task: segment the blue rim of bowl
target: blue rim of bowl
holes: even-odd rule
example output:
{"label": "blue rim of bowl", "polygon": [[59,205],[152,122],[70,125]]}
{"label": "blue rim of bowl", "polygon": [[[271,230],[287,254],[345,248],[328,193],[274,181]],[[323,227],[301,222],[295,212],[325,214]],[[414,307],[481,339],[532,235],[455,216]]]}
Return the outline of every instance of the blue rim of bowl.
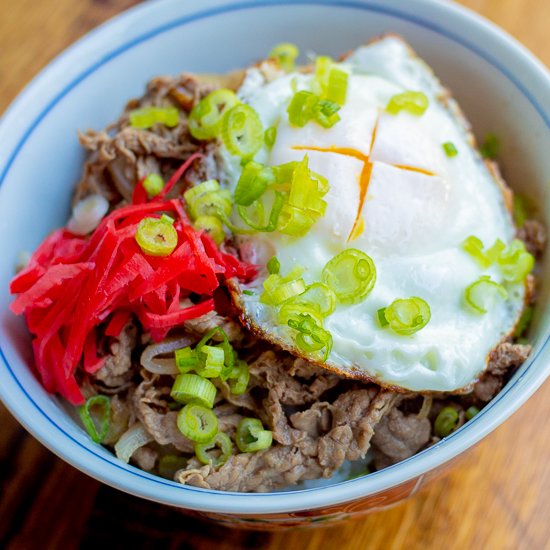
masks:
{"label": "blue rim of bowl", "polygon": [[[373,12],[391,16],[425,28],[456,42],[487,62],[508,79],[525,97],[550,129],[550,117],[521,81],[504,65],[469,41],[439,25],[392,7],[367,0],[360,1],[346,0],[252,0],[215,7],[186,15],[151,29],[119,46],[81,72],[51,100],[29,126],[13,149],[0,175],[0,187],[4,181],[12,165],[26,142],[48,113],[76,86],[101,67],[126,51],[163,33],[194,22],[228,13],[274,6],[298,5],[346,8]],[[0,356],[13,380],[39,413],[63,435],[79,447],[112,466],[145,480],[181,491],[214,495],[220,498],[227,496],[244,496],[255,502],[259,497],[265,499],[276,496],[297,496],[304,493],[321,492],[343,485],[359,484],[366,481],[366,477],[339,482],[330,486],[272,493],[251,493],[226,492],[197,488],[166,480],[133,467],[125,465],[111,454],[108,458],[97,453],[94,448],[83,444],[67,432],[43,411],[27,391],[16,375],[0,346]],[[550,340],[550,331],[537,353],[528,359],[528,364],[523,366],[523,372],[509,383],[467,426],[472,426],[477,423],[503,398],[520,383],[536,360],[544,351]],[[368,478],[378,477],[407,463],[419,460],[421,456],[438,448],[446,447],[467,427],[465,426],[445,439],[433,446],[399,463],[369,475]],[[503,33],[498,28],[486,22],[480,17],[459,6],[453,6],[452,9],[491,27],[494,32]],[[97,28],[94,32],[102,31],[105,26],[130,12],[136,12],[146,6],[136,6]],[[323,502],[320,507],[349,500],[345,497],[329,502]],[[531,58],[531,54],[518,43],[512,42]],[[91,475],[95,475],[90,468],[84,468]],[[294,511],[304,508],[286,507]],[[377,493],[366,491],[363,496]],[[249,511],[240,513],[255,513],[252,507]],[[404,484],[410,478],[399,481]],[[56,452],[60,453],[59,449],[51,447]],[[33,434],[42,440],[39,434]],[[0,123],[4,122],[3,116]],[[271,511],[266,509],[261,512]]]}

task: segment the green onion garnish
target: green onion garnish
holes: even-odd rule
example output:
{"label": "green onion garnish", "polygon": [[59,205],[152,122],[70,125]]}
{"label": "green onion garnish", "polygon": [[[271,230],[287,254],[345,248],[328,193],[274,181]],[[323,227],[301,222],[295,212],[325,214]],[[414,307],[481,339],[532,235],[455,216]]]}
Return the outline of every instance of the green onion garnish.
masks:
{"label": "green onion garnish", "polygon": [[269,215],[266,219],[264,206],[262,202],[256,201],[248,208],[241,205],[237,206],[237,211],[242,220],[251,228],[259,232],[272,232],[276,230],[281,212],[285,202],[285,196],[281,193],[277,191],[273,193],[273,203]]}
{"label": "green onion garnish", "polygon": [[206,378],[215,378],[220,376],[225,362],[225,354],[223,349],[217,346],[203,345],[197,351],[199,354],[199,365],[196,370],[197,374]]}
{"label": "green onion garnish", "polygon": [[272,148],[275,143],[277,135],[277,128],[274,126],[271,127],[265,130],[264,135],[264,142],[268,148]]}
{"label": "green onion garnish", "polygon": [[[231,455],[233,450],[233,445],[228,435],[222,432],[218,432],[210,442],[206,443],[196,443],[194,449],[198,460],[204,464],[213,466],[214,468],[218,468],[225,464]],[[213,450],[217,450],[218,452],[210,453],[208,452]]]}
{"label": "green onion garnish", "polygon": [[292,72],[295,67],[295,61],[299,54],[299,50],[296,45],[289,43],[282,43],[275,46],[270,52],[268,58],[275,59],[279,62],[280,67],[286,72]]}
{"label": "green onion garnish", "polygon": [[385,308],[378,310],[377,314],[379,322],[382,327],[388,326],[395,333],[402,336],[408,336],[417,332],[426,326],[430,320],[431,314],[429,305],[422,299],[418,297],[413,297],[405,299],[397,299]]}
{"label": "green onion garnish", "polygon": [[234,200],[235,204],[243,206],[250,206],[263,195],[268,185],[273,184],[277,178],[272,168],[250,160],[244,167],[240,176],[234,192]]}
{"label": "green onion garnish", "polygon": [[434,425],[434,431],[437,436],[442,438],[446,437],[452,433],[456,428],[458,424],[459,416],[458,411],[452,407],[446,407],[441,410],[436,419]]}
{"label": "green onion garnish", "polygon": [[280,268],[280,263],[277,257],[273,256],[267,263],[267,269],[270,275],[271,274],[279,274]]}
{"label": "green onion garnish", "polygon": [[154,173],[149,173],[143,181],[143,187],[147,193],[148,197],[152,198],[159,194],[163,190],[165,183],[162,177],[158,174]]}
{"label": "green onion garnish", "polygon": [[205,231],[214,241],[218,246],[225,240],[225,235],[222,221],[218,217],[212,216],[199,216],[193,224],[194,228],[199,231]]}
{"label": "green onion garnish", "polygon": [[164,108],[158,107],[144,107],[131,111],[129,114],[130,123],[132,127],[140,129],[148,129],[158,123],[163,124],[168,127],[176,127],[179,123],[179,112],[177,108],[173,107]]}
{"label": "green onion garnish", "polygon": [[145,255],[164,257],[171,254],[178,244],[178,235],[174,226],[162,220],[155,218],[145,218],[140,221],[136,230],[135,239]]}
{"label": "green onion garnish", "polygon": [[389,114],[396,115],[403,110],[420,117],[427,109],[429,105],[428,97],[422,92],[414,91],[407,91],[393,96],[389,101],[386,107],[386,110]]}
{"label": "green onion garnish", "polygon": [[467,420],[471,420],[472,418],[478,414],[479,414],[480,410],[479,408],[475,406],[470,406],[465,412],[465,416]]}
{"label": "green onion garnish", "polygon": [[371,258],[363,252],[357,249],[350,248],[343,251],[330,260],[323,269],[322,276],[323,281],[328,287],[332,289],[341,303],[348,304],[354,304],[363,300],[373,288],[376,280],[376,268]]}
{"label": "green onion garnish", "polygon": [[110,402],[109,398],[103,395],[96,395],[87,399],[84,405],[79,408],[78,412],[85,429],[91,438],[96,443],[102,443],[107,435],[110,425]]}
{"label": "green onion garnish", "polygon": [[531,272],[534,266],[534,257],[525,249],[525,245],[522,240],[514,239],[510,244],[498,257],[497,261],[499,268],[502,273],[503,277],[506,281],[515,283],[523,281],[527,275]]}
{"label": "green onion garnish", "polygon": [[272,305],[276,306],[281,304],[293,297],[303,293],[306,289],[305,281],[302,278],[298,278],[290,280],[286,277],[282,277],[278,274],[272,274],[267,277],[263,284],[264,290],[260,298],[260,301],[268,305]]}
{"label": "green onion garnish", "polygon": [[233,204],[231,194],[229,190],[221,189],[217,180],[207,180],[187,190],[184,194],[184,198],[187,204],[188,212],[190,216],[193,220],[197,220],[201,216],[214,216],[220,218],[231,215]]}
{"label": "green onion garnish", "polygon": [[320,325],[317,319],[309,313],[299,313],[287,321],[288,326],[296,331],[295,342],[298,348],[307,354],[325,350],[324,359],[326,361],[330,354],[333,342],[332,335]]}
{"label": "green onion garnish", "polygon": [[232,394],[237,395],[241,395],[245,393],[247,389],[250,377],[249,369],[248,364],[244,361],[238,360],[232,369],[228,377],[229,386]]}
{"label": "green onion garnish", "polygon": [[478,238],[474,236],[469,236],[462,244],[462,248],[476,260],[480,266],[485,269],[494,264],[505,250],[507,246],[499,239],[497,239],[490,249],[485,250],[482,241]]}
{"label": "green onion garnish", "polygon": [[264,130],[259,117],[255,110],[247,105],[241,104],[233,107],[228,111],[224,115],[221,122],[221,137],[225,146],[230,153],[244,158],[250,158],[262,147]]}
{"label": "green onion garnish", "polygon": [[290,102],[287,111],[289,118],[289,123],[294,126],[302,127],[312,120],[314,120],[322,126],[326,128],[330,128],[340,120],[338,113],[340,106],[336,102],[326,99],[322,99],[314,93],[304,90],[295,93]]}
{"label": "green onion garnish", "polygon": [[491,280],[489,276],[482,276],[476,281],[468,286],[465,291],[465,301],[474,311],[480,314],[484,314],[487,313],[487,308],[493,304],[497,297],[506,300],[508,297],[508,293],[504,287],[498,283]]}
{"label": "green onion garnish", "polygon": [[268,430],[265,430],[260,420],[255,418],[243,418],[238,424],[235,436],[235,441],[240,451],[245,453],[258,451],[266,449],[270,447],[272,443],[272,432]]}
{"label": "green onion garnish", "polygon": [[221,121],[225,113],[240,102],[235,93],[228,89],[220,89],[212,92],[195,105],[190,113],[188,122],[191,135],[197,139],[204,140],[215,138],[219,135],[221,125]]}
{"label": "green onion garnish", "polygon": [[480,149],[480,153],[483,158],[494,159],[497,157],[500,150],[500,140],[496,135],[492,133],[488,133],[485,137],[484,141]]}
{"label": "green onion garnish", "polygon": [[458,151],[454,143],[450,142],[446,142],[442,144],[442,146],[446,155],[451,158],[456,156],[458,153]]}
{"label": "green onion garnish", "polygon": [[164,213],[163,213],[160,218],[161,221],[168,224],[172,225],[175,223],[175,219],[172,217]]}
{"label": "green onion garnish", "polygon": [[520,338],[526,332],[530,325],[532,321],[534,310],[532,306],[527,306],[522,313],[521,317],[517,323],[513,333],[514,338]]}
{"label": "green onion garnish", "polygon": [[306,287],[306,291],[291,299],[292,304],[303,305],[310,307],[317,311],[321,316],[325,317],[333,313],[336,307],[337,298],[333,290],[323,283],[314,283]]}
{"label": "green onion garnish", "polygon": [[189,403],[178,412],[177,419],[177,424],[178,428],[183,435],[193,441],[199,443],[205,443],[211,441],[218,430],[218,419],[215,413],[210,409],[196,403]]}
{"label": "green onion garnish", "polygon": [[209,380],[195,374],[179,374],[176,378],[170,394],[173,399],[179,403],[184,404],[194,401],[208,408],[212,408],[216,395],[217,390],[213,383]]}
{"label": "green onion garnish", "polygon": [[179,349],[175,351],[175,359],[176,365],[178,369],[181,373],[186,373],[196,369],[199,365],[199,358],[197,354],[189,347],[184,347],[186,348]]}
{"label": "green onion garnish", "polygon": [[334,62],[330,57],[324,56],[319,56],[316,60],[316,66],[314,87],[319,88],[321,99],[326,99],[339,105],[344,105],[347,93],[348,77],[347,72],[335,66]]}
{"label": "green onion garnish", "polygon": [[253,296],[255,295],[254,291],[250,290],[243,290],[243,294],[249,296]]}

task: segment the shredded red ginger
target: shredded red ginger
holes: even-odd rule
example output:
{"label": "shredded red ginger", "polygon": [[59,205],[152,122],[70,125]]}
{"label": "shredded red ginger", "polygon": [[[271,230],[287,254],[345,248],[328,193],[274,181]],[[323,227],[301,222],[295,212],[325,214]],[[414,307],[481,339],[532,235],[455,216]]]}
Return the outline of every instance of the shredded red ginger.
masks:
{"label": "shredded red ginger", "polygon": [[[99,370],[105,362],[99,352],[101,335],[117,337],[133,314],[155,341],[162,341],[171,329],[186,321],[200,316],[214,309],[213,293],[225,279],[236,277],[247,281],[256,275],[255,267],[219,250],[208,234],[194,230],[186,217],[181,199],[164,200],[165,195],[198,155],[193,155],[174,175],[153,202],[147,202],[141,181],[136,187],[132,205],[124,206],[108,214],[89,237],[76,236],[65,229],[59,229],[45,239],[34,253],[27,267],[11,281],[10,292],[18,295],[10,307],[15,314],[23,314],[32,337],[36,368],[45,388],[52,393],[58,393],[77,406],[85,402],[76,377]],[[178,235],[178,246],[168,257],[146,256],[135,241],[137,224],[146,216],[159,216],[166,212],[175,219],[174,226]],[[183,308],[180,302],[193,294],[196,303]]]}

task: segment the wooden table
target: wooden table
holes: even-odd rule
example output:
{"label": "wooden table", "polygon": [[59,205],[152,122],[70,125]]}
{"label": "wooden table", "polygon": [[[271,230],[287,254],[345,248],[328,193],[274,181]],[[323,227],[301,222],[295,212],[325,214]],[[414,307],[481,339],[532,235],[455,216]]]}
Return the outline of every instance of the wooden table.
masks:
{"label": "wooden table", "polygon": [[[26,433],[0,404],[0,548],[14,549],[131,548],[225,548],[305,549],[324,548],[357,549],[361,548],[408,549],[550,549],[550,382],[546,384],[530,401],[504,425],[473,450],[447,478],[427,488],[408,502],[390,510],[344,524],[323,529],[274,534],[237,532],[187,519],[170,509],[131,497],[102,485],[74,469],[53,455]],[[0,112],[4,109],[27,81],[53,57],[82,34],[136,2],[125,0],[0,0]],[[463,0],[463,4],[493,20],[518,38],[550,66],[550,0]]]}

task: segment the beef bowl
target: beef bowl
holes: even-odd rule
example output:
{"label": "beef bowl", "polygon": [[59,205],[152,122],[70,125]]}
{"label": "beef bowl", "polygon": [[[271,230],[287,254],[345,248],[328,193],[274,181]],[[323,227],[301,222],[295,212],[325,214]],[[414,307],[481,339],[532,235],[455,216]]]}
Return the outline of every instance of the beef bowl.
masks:
{"label": "beef bowl", "polygon": [[[0,122],[0,215],[5,235],[0,273],[0,398],[23,426],[57,455],[89,475],[120,490],[226,524],[262,529],[309,525],[368,513],[403,501],[455,463],[457,458],[502,423],[536,391],[550,373],[550,310],[545,228],[549,225],[550,74],[528,51],[492,24],[458,6],[433,0],[370,2],[254,0],[242,2],[160,0],[133,8],[84,37],[42,71],[12,104]],[[253,205],[272,210],[264,226],[245,209]],[[14,280],[22,251],[33,251],[52,234]],[[260,203],[267,190],[274,190],[271,202]],[[449,234],[455,249],[443,255]]]}

